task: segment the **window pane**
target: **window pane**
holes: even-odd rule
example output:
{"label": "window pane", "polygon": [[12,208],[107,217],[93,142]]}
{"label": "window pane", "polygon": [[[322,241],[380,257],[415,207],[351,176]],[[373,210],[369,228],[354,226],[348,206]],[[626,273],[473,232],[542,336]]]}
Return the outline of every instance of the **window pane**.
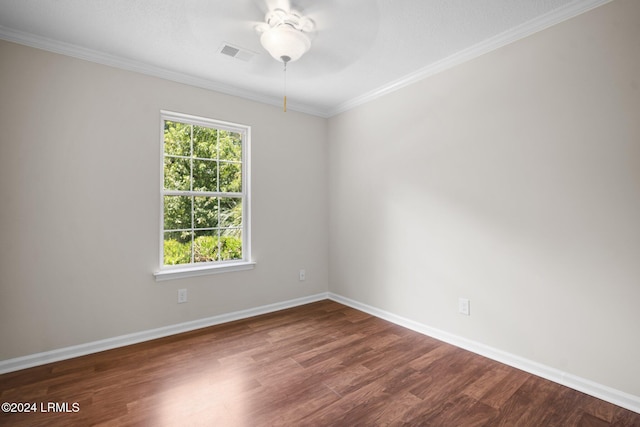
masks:
{"label": "window pane", "polygon": [[[243,126],[237,126],[200,117],[188,116],[162,112],[164,131],[162,136],[163,168],[162,256],[163,265],[182,265],[243,259],[243,238],[249,238],[244,233],[249,231],[243,217],[245,205],[244,180],[249,178],[244,172],[244,150],[249,130]],[[219,197],[221,193],[229,193],[229,197]],[[199,124],[189,124],[183,121]]]}
{"label": "window pane", "polygon": [[192,197],[188,196],[164,196],[164,230],[173,230],[188,229],[192,228],[191,221]]}
{"label": "window pane", "polygon": [[217,231],[213,230],[211,231],[196,231],[194,241],[194,262],[209,262],[218,260],[218,251],[219,253]]}
{"label": "window pane", "polygon": [[221,160],[236,161],[240,162],[242,159],[242,136],[240,133],[225,131],[221,130],[219,136],[220,136],[219,147],[220,152],[219,155]]}
{"label": "window pane", "polygon": [[215,161],[207,160],[200,160],[194,159],[193,169],[193,191],[217,191],[217,164]]}
{"label": "window pane", "polygon": [[190,150],[191,138],[191,125],[169,121],[165,121],[164,134],[164,152],[169,155],[186,156],[190,156],[191,154]]}
{"label": "window pane", "polygon": [[242,198],[220,198],[220,204],[219,227],[242,227]]}
{"label": "window pane", "polygon": [[215,159],[217,158],[217,146],[218,130],[210,128],[198,126],[194,126],[193,131],[193,136],[194,140],[193,143],[194,155],[195,157]]}
{"label": "window pane", "polygon": [[187,264],[191,263],[191,232],[166,232],[164,235],[164,255],[163,257],[165,265]]}
{"label": "window pane", "polygon": [[216,197],[194,197],[194,228],[213,228],[218,226],[218,201]]}
{"label": "window pane", "polygon": [[165,157],[164,162],[164,188],[167,190],[181,190],[186,191],[190,190],[190,159],[171,157]]}
{"label": "window pane", "polygon": [[220,192],[242,192],[241,171],[241,164],[237,163],[232,163],[220,162]]}
{"label": "window pane", "polygon": [[220,260],[227,260],[242,259],[242,235],[240,229],[221,229],[220,246]]}

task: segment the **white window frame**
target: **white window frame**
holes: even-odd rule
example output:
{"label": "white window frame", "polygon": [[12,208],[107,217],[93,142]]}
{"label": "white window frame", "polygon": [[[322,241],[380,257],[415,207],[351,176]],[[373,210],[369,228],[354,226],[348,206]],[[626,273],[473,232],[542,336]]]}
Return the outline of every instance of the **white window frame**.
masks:
{"label": "white window frame", "polygon": [[[251,254],[250,179],[250,152],[251,130],[250,126],[163,110],[160,113],[160,213],[159,236],[159,269],[154,274],[156,281],[158,281],[226,272],[253,269],[256,263],[251,260]],[[242,248],[243,258],[239,260],[217,261],[176,265],[164,265],[164,197],[170,191],[164,189],[164,131],[165,121],[172,121],[194,125],[226,130],[242,134],[242,189],[241,193],[242,201]]]}

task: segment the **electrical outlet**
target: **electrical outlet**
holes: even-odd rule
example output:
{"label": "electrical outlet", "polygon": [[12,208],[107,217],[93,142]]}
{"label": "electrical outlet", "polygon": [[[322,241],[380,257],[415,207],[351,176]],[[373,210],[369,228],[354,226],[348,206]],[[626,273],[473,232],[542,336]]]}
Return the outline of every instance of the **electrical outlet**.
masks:
{"label": "electrical outlet", "polygon": [[306,277],[306,271],[304,269],[300,269],[299,272],[299,280],[301,281],[305,281]]}
{"label": "electrical outlet", "polygon": [[186,303],[187,301],[187,289],[179,289],[178,292],[178,303]]}
{"label": "electrical outlet", "polygon": [[459,298],[459,305],[458,303],[459,309],[459,313],[468,316],[470,315],[470,300],[466,298]]}

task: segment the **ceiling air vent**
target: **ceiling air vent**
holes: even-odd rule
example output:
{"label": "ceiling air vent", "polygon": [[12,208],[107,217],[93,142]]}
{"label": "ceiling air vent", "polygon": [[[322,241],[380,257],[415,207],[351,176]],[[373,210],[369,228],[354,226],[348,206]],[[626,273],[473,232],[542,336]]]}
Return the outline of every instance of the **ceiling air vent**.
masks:
{"label": "ceiling air vent", "polygon": [[236,59],[246,62],[250,61],[256,54],[256,53],[246,49],[226,43],[223,43],[219,50],[219,53],[225,56]]}

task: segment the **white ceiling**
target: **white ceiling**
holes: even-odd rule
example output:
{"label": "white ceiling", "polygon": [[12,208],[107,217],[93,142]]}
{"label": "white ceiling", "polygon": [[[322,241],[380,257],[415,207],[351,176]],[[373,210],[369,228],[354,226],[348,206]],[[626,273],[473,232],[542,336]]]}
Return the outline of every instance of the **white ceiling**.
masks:
{"label": "white ceiling", "polygon": [[[291,0],[126,0],[0,0],[0,38],[28,45],[191,84],[276,105],[281,104],[283,89],[282,64],[274,60],[261,46],[254,26],[263,20],[267,10],[275,8],[294,9],[313,19],[316,24],[310,51],[298,61],[289,64],[287,75],[288,108],[328,117],[402,86],[550,26],[604,3],[609,0]],[[224,42],[257,53],[249,62],[235,59],[218,53]]]}

